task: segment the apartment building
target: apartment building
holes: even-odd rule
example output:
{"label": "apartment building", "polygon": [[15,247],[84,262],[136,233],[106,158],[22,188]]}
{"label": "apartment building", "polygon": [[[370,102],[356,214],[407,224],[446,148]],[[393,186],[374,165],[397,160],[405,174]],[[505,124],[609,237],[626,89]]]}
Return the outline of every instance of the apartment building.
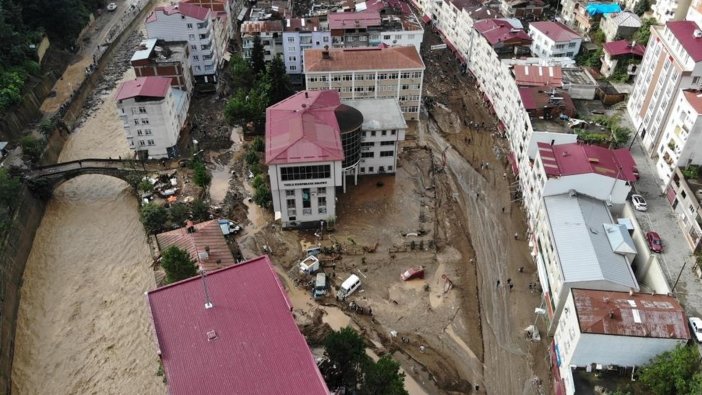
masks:
{"label": "apartment building", "polygon": [[130,81],[123,82],[118,88],[116,96],[118,115],[122,121],[129,148],[142,158],[159,158],[176,157],[178,153],[176,145],[182,128],[186,120],[190,98],[186,91],[171,88],[171,78],[156,77],[140,77]]}
{"label": "apartment building", "polygon": [[664,24],[670,21],[680,21],[685,20],[686,16],[691,5],[691,0],[658,0],[650,6],[653,13],[653,16],[658,23]]}
{"label": "apartment building", "polygon": [[180,3],[176,5],[156,7],[145,21],[145,25],[148,38],[158,39],[166,41],[187,41],[189,46],[189,59],[193,75],[196,81],[209,83],[217,81],[218,68],[222,59],[220,48],[227,45],[222,43],[225,37],[217,37],[213,14],[210,9],[187,3]]}
{"label": "apartment building", "polygon": [[263,48],[265,61],[269,62],[278,56],[283,56],[284,52],[283,39],[283,21],[279,20],[273,20],[269,21],[247,21],[243,22],[240,29],[241,33],[242,49],[242,57],[249,60],[254,46],[255,37],[259,37]]}
{"label": "apartment building", "polygon": [[324,25],[320,24],[319,19],[315,18],[289,18],[283,21],[284,26],[283,37],[283,58],[285,63],[286,73],[291,76],[291,81],[296,84],[304,84],[303,72],[304,68],[303,57],[305,49],[322,48],[331,44],[331,33]]}
{"label": "apartment building", "polygon": [[374,47],[383,44],[389,46],[402,46],[413,45],[419,52],[423,38],[423,27],[406,3],[396,1],[393,7],[381,1],[369,2],[371,8],[367,8],[360,12],[342,12],[330,13],[327,17],[330,30],[332,34],[332,44],[336,48]]}
{"label": "apartment building", "polygon": [[398,100],[406,120],[418,120],[421,103],[422,83],[425,66],[415,47],[406,45],[405,47],[369,48],[350,48],[310,49],[305,51],[304,56],[305,81],[306,89],[312,91],[332,89],[340,93],[342,99],[390,98]]}
{"label": "apartment building", "polygon": [[605,77],[609,77],[616,71],[618,66],[622,68],[622,71],[626,72],[630,75],[634,75],[637,71],[637,67],[644,55],[646,48],[640,44],[625,40],[617,40],[603,43],[602,48],[603,49],[602,64],[600,71]]}
{"label": "apartment building", "polygon": [[521,27],[521,23],[513,19],[484,19],[474,23],[473,28],[489,42],[493,48],[494,52],[501,56],[512,57],[529,54],[529,47],[532,42],[531,38]]}
{"label": "apartment building", "polygon": [[530,21],[540,20],[544,10],[545,4],[543,0],[502,0],[501,3],[500,11],[503,16],[510,18],[517,18],[521,20]]}
{"label": "apartment building", "polygon": [[676,103],[675,99],[681,90],[699,89],[702,81],[702,32],[697,24],[691,21],[672,21],[663,26],[654,26],[629,99],[627,105],[627,110],[630,118],[643,142],[644,149],[653,157],[658,155],[657,150],[665,128],[670,122],[671,110]]}
{"label": "apartment building", "polygon": [[564,57],[573,58],[579,53],[582,40],[581,36],[565,25],[559,22],[543,21],[545,22],[534,22],[529,25],[529,34],[533,41],[531,48],[532,54],[541,58]]}
{"label": "apartment building", "polygon": [[136,77],[158,76],[170,78],[172,87],[190,93],[192,92],[193,82],[192,71],[189,62],[189,46],[187,42],[170,42],[160,41],[156,39],[146,39],[140,43],[130,61],[135,73]]}
{"label": "apartment building", "polygon": [[676,168],[665,191],[668,202],[670,203],[682,229],[690,248],[693,252],[697,250],[702,240],[702,207],[699,202],[702,200],[702,182],[699,177],[694,177],[688,178],[683,172],[684,168]]}
{"label": "apartment building", "polygon": [[614,13],[604,15],[600,23],[600,28],[605,35],[605,39],[607,42],[621,39],[629,39],[636,33],[641,26],[641,20],[637,15],[631,12],[625,11],[626,12]]}

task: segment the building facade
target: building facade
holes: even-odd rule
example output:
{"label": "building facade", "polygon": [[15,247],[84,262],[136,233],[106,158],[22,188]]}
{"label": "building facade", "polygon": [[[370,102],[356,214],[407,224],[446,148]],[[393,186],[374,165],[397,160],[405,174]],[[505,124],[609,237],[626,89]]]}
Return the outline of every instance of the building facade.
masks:
{"label": "building facade", "polygon": [[287,74],[291,75],[291,79],[296,83],[303,84],[304,60],[303,58],[305,49],[316,49],[331,45],[331,32],[320,24],[318,18],[290,18],[283,21],[284,24],[283,41],[284,60]]}
{"label": "building facade", "polygon": [[241,24],[242,56],[245,59],[250,59],[254,44],[255,37],[259,37],[263,48],[265,61],[269,62],[279,55],[282,56],[284,52],[283,45],[283,23],[279,20],[274,20],[270,21],[246,21]]}
{"label": "building facade", "polygon": [[676,168],[666,188],[666,197],[677,217],[686,239],[688,241],[691,251],[697,251],[702,240],[702,207],[699,202],[702,200],[702,183],[699,178],[694,178],[688,179],[683,173],[684,168]]}
{"label": "building facade", "polygon": [[141,77],[134,80],[123,82],[117,90],[116,96],[118,115],[122,121],[129,147],[136,154],[144,158],[164,158],[177,156],[178,152],[176,147],[180,133],[186,121],[189,103],[189,96],[186,92],[171,87],[171,78],[159,77]]}
{"label": "building facade", "polygon": [[530,24],[529,34],[533,41],[531,48],[532,54],[541,58],[564,57],[573,58],[579,53],[582,39],[578,34],[563,24],[558,22],[534,22]]}
{"label": "building facade", "polygon": [[600,28],[605,35],[606,42],[623,39],[630,39],[633,35],[641,26],[641,20],[637,15],[631,12],[623,11],[625,12],[608,14],[604,15],[600,23]]}
{"label": "building facade", "polygon": [[[600,71],[605,77],[610,77],[617,71],[626,73],[630,76],[636,74],[638,67],[645,52],[645,46],[625,40],[619,40],[603,43],[602,48],[603,49],[602,64]],[[617,70],[618,66],[622,70]]]}
{"label": "building facade", "polygon": [[154,39],[148,39],[143,41],[135,52],[131,59],[131,64],[137,77],[158,76],[170,78],[172,87],[186,92],[191,93],[193,88],[193,82],[192,71],[189,62],[189,46],[187,42],[165,42]]}
{"label": "building facade", "polygon": [[424,64],[415,47],[406,45],[405,47],[341,49],[334,48],[326,49],[311,49],[305,51],[305,85],[307,90],[313,91],[330,89],[339,92],[342,99],[391,98],[398,100],[406,120],[419,120]]}
{"label": "building facade", "polygon": [[653,16],[658,23],[664,24],[670,21],[678,21],[685,20],[687,14],[691,4],[691,0],[659,0],[651,5],[651,11],[653,12]]}

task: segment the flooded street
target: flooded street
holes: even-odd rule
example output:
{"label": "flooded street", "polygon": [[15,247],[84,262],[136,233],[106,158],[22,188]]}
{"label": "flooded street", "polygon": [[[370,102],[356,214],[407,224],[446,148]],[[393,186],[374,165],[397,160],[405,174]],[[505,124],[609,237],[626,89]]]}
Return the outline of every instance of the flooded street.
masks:
{"label": "flooded street", "polygon": [[[126,182],[106,176],[84,175],[64,183],[55,190],[37,233],[25,271],[20,303],[12,381],[14,394],[137,394],[162,394],[166,391],[161,377],[156,375],[158,368],[157,349],[143,292],[155,287],[150,254],[142,226],[139,220],[137,202]],[[70,137],[60,157],[60,162],[82,158],[125,157],[129,151],[112,99],[107,97],[106,103],[93,113]],[[124,78],[134,78],[131,70]]]}

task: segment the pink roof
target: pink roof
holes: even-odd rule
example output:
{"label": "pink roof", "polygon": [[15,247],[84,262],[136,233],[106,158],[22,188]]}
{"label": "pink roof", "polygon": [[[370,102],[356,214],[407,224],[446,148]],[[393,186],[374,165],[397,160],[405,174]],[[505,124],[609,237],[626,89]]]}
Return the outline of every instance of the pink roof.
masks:
{"label": "pink roof", "polygon": [[168,16],[175,14],[179,14],[199,20],[204,21],[210,12],[210,9],[193,4],[181,2],[176,5],[168,6],[161,6],[154,8],[153,12],[148,16],[146,22],[149,23],[157,21],[157,11],[160,11]]}
{"label": "pink roof", "polygon": [[516,28],[507,21],[498,19],[484,19],[474,23],[474,28],[487,39],[490,44],[494,46],[499,43],[517,41],[532,41],[528,34],[521,29]]}
{"label": "pink roof", "polygon": [[364,12],[345,12],[329,13],[327,17],[330,29],[334,30],[341,29],[345,29],[360,28],[364,29],[370,26],[381,26],[381,19],[378,11],[366,11]]}
{"label": "pink roof", "polygon": [[607,42],[603,44],[603,50],[611,56],[634,55],[641,57],[643,57],[645,50],[645,46],[640,44],[632,45],[632,42],[625,40],[619,40],[615,41]]}
{"label": "pink roof", "polygon": [[698,114],[702,114],[702,91],[688,90],[684,90],[683,93],[685,97],[688,102]]}
{"label": "pink roof", "polygon": [[561,66],[549,66],[527,65],[514,65],[513,70],[515,77],[518,86],[554,87],[562,87],[563,83],[563,78]]}
{"label": "pink roof", "polygon": [[573,289],[572,293],[580,330],[583,333],[658,338],[690,339],[690,334],[686,318],[683,308],[676,299],[668,295],[637,293],[577,289]]}
{"label": "pink roof", "polygon": [[[185,227],[158,234],[156,237],[160,249],[163,250],[171,246],[176,246],[184,250],[188,251],[192,259],[198,263],[200,267],[206,270],[212,270],[227,266],[233,265],[235,261],[217,220],[216,219],[200,223],[194,225],[195,232],[189,233]],[[206,247],[209,247],[208,259],[200,260],[198,254],[199,253],[205,252]]]}
{"label": "pink roof", "polygon": [[335,111],[340,104],[340,94],[336,91],[306,91],[300,92],[266,109],[266,164],[279,164],[344,160],[344,154],[340,139],[340,130]]}
{"label": "pink roof", "polygon": [[594,173],[631,182],[636,181],[634,170],[636,166],[631,153],[626,149],[619,149],[613,150],[599,146],[576,143],[552,145],[545,143],[538,143],[539,152],[547,177],[555,177]]}
{"label": "pink roof", "polygon": [[544,21],[530,22],[530,29],[536,29],[551,39],[556,42],[566,42],[581,38],[581,36],[560,22]]}
{"label": "pink roof", "polygon": [[119,101],[136,97],[165,98],[171,83],[171,78],[152,76],[148,77],[140,77],[130,81],[123,82],[119,87],[116,93],[116,100]]}
{"label": "pink roof", "polygon": [[702,61],[702,37],[695,37],[694,32],[700,29],[694,21],[671,21],[666,23],[666,26],[681,44],[689,56],[696,62]]}
{"label": "pink roof", "polygon": [[212,395],[227,394],[266,395],[275,394],[328,395],[329,392],[310,351],[292,316],[292,307],[267,255],[207,274],[206,282],[212,308],[206,309],[203,281],[196,277],[154,290],[147,294],[169,391],[171,395],[208,394]]}

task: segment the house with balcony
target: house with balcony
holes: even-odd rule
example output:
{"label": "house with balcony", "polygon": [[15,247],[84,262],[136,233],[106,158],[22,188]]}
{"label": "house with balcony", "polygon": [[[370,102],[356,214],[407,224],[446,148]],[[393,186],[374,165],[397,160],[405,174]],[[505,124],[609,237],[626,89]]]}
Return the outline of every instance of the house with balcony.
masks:
{"label": "house with balcony", "polygon": [[242,57],[245,59],[250,59],[254,44],[255,37],[259,36],[263,49],[265,62],[269,62],[279,55],[283,56],[284,52],[283,39],[283,21],[279,20],[271,20],[267,21],[247,21],[243,22],[240,29],[242,45]]}
{"label": "house with balcony", "polygon": [[147,18],[145,22],[146,31],[148,38],[170,41],[186,41],[189,46],[189,60],[194,78],[198,82],[212,83],[217,81],[218,69],[222,60],[219,48],[223,46],[223,37],[218,38],[216,33],[213,13],[210,9],[187,3],[179,3],[175,5],[156,7]]}
{"label": "house with balcony", "polygon": [[608,78],[614,74],[618,67],[620,68],[619,72],[625,73],[629,76],[635,75],[643,57],[646,49],[643,45],[625,40],[617,40],[603,43],[602,48],[603,49],[602,64],[600,71],[602,75]]}
{"label": "house with balcony", "polygon": [[528,55],[530,50],[529,47],[532,42],[531,38],[521,27],[522,24],[513,19],[484,19],[474,23],[473,29],[487,40],[493,48],[495,53],[499,56],[510,57],[517,57],[521,55]]}
{"label": "house with balcony", "polygon": [[596,29],[604,15],[622,12],[620,4],[615,2],[593,2],[577,0],[561,0],[560,3],[562,5],[561,14],[561,18],[566,25],[575,27],[579,32],[586,33]]}
{"label": "house with balcony", "polygon": [[526,21],[534,21],[541,20],[545,5],[544,1],[540,0],[502,0],[501,3],[500,11],[503,16],[509,18],[515,18]]}
{"label": "house with balcony", "polygon": [[193,88],[193,82],[192,71],[189,62],[189,46],[187,42],[167,42],[155,39],[146,39],[139,44],[130,61],[136,77],[158,76],[170,78],[172,87],[191,93]]}
{"label": "house with balcony", "polygon": [[641,20],[637,15],[631,12],[625,11],[624,12],[607,14],[603,16],[600,22],[600,28],[605,35],[605,39],[607,42],[616,40],[629,39],[636,33],[641,26]]}
{"label": "house with balcony", "polygon": [[178,155],[177,143],[182,129],[186,121],[190,97],[187,92],[171,87],[171,78],[154,76],[150,77],[140,77],[133,80],[123,82],[118,88],[115,96],[117,104],[118,115],[122,122],[129,147],[140,158],[172,158]]}
{"label": "house with balcony", "polygon": [[315,18],[289,18],[283,21],[284,26],[283,37],[283,57],[285,64],[286,72],[290,77],[294,85],[304,85],[304,61],[303,57],[305,49],[322,48],[327,47],[331,45],[331,33],[328,29],[325,24],[320,24],[319,19]]}
{"label": "house with balcony", "polygon": [[419,52],[423,37],[423,27],[408,5],[396,0],[391,1],[375,1],[363,3],[364,7],[360,11],[352,12],[337,12],[328,14],[327,18],[330,30],[332,34],[333,47],[340,48],[374,47],[383,44],[387,46],[402,46],[413,45]]}
{"label": "house with balcony", "polygon": [[699,202],[702,201],[702,179],[700,176],[699,167],[693,165],[684,167],[675,168],[674,172],[665,190],[666,197],[676,215],[680,226],[692,252],[700,251],[699,250],[702,239],[702,207]]}
{"label": "house with balcony", "polygon": [[563,57],[574,58],[579,52],[582,41],[582,37],[577,33],[565,25],[559,22],[544,21],[542,22],[534,22],[529,25],[529,35],[532,39],[531,50],[532,54],[538,57],[543,58]]}

